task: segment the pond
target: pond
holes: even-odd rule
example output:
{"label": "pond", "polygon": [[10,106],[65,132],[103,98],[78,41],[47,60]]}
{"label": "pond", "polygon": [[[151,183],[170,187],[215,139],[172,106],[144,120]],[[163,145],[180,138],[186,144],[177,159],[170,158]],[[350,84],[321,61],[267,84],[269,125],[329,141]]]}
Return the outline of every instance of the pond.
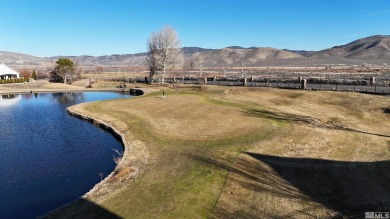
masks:
{"label": "pond", "polygon": [[86,92],[82,93],[48,93],[13,95],[0,95],[0,218],[34,218],[49,212],[80,197],[91,189],[94,185],[100,181],[100,172],[106,177],[116,167],[112,157],[118,155],[114,150],[123,151],[123,144],[110,133],[99,128],[88,122],[71,116],[66,112],[66,108],[75,104],[92,101],[119,98],[127,98],[131,96],[125,94],[109,92]]}

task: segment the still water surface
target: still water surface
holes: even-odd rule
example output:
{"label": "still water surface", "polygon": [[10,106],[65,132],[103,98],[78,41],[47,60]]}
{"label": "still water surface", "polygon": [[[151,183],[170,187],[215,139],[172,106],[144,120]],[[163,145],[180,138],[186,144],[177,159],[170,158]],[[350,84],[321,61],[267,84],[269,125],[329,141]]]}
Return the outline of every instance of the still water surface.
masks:
{"label": "still water surface", "polygon": [[14,95],[0,95],[0,218],[32,218],[46,213],[76,199],[90,190],[100,179],[99,173],[103,173],[105,177],[114,169],[115,165],[113,158],[116,154],[112,149],[123,150],[122,145],[112,134],[96,127],[90,123],[71,116],[67,114],[66,108],[75,104],[92,101],[119,98],[128,98],[128,95],[108,92],[86,92],[82,93],[49,93]]}

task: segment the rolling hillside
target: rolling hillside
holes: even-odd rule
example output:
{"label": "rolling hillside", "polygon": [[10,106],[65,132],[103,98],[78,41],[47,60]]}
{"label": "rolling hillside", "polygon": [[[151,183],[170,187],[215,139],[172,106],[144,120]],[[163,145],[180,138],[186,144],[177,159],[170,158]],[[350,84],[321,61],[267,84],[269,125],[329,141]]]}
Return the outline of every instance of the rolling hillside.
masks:
{"label": "rolling hillside", "polygon": [[[365,38],[359,39],[350,43],[319,51],[314,51],[279,49],[267,47],[255,47],[245,48],[238,46],[233,46],[220,49],[208,49],[196,47],[184,47],[183,52],[187,61],[190,61],[197,52],[202,53],[205,61],[203,66],[210,67],[234,67],[241,66],[241,60],[243,56],[245,60],[245,66],[318,66],[332,64],[359,65],[363,63],[376,64],[382,65],[385,63],[390,64],[390,36],[378,35]],[[52,66],[57,59],[61,57],[70,58],[82,66],[90,67],[97,66],[120,67],[141,67],[145,66],[145,59],[146,53],[130,54],[119,54],[100,56],[66,56],[44,57],[37,57],[25,54],[4,51],[0,51],[0,63],[4,63],[12,67],[17,68],[29,67],[32,68],[46,68]]]}

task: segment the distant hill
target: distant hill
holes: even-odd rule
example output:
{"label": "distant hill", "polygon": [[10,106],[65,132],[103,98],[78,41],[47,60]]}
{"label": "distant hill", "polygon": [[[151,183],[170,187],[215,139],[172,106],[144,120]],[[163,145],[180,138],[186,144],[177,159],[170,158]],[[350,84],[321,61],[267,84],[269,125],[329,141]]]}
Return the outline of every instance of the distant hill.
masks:
{"label": "distant hill", "polygon": [[130,66],[137,67],[145,65],[144,61],[146,56],[146,53],[141,53],[137,54],[125,54],[121,55],[117,54],[112,55],[98,56],[58,56],[46,58],[46,59],[51,60],[52,64],[53,63],[60,58],[67,58],[71,59],[75,62],[82,66],[117,66]]}
{"label": "distant hill", "polygon": [[228,66],[241,66],[241,54],[245,54],[244,57],[246,66],[261,66],[265,63],[272,65],[278,63],[282,63],[288,61],[302,61],[308,58],[300,54],[268,47],[262,48],[255,48],[245,49],[241,47],[235,47],[231,47],[203,52],[205,62],[205,66],[221,66],[219,67]]}
{"label": "distant hill", "polygon": [[50,63],[50,61],[44,58],[37,57],[25,54],[12,52],[2,51],[0,51],[0,63],[2,63],[6,64],[10,66],[37,66],[45,66],[45,65]]}
{"label": "distant hill", "polygon": [[308,54],[314,52],[312,51],[300,50],[296,50],[282,49],[289,52],[296,53],[306,56]]}
{"label": "distant hill", "polygon": [[[267,47],[254,47],[246,48],[239,46],[233,46],[220,49],[209,49],[197,47],[184,47],[183,52],[187,61],[191,59],[196,52],[202,53],[205,61],[204,66],[213,67],[225,67],[240,66],[241,62],[240,60],[241,54],[245,53],[245,66],[315,66],[331,64],[338,64],[353,65],[365,63],[374,64],[390,63],[390,36],[376,35],[356,40],[350,43],[319,51],[314,51],[279,49]],[[119,54],[100,56],[73,56],[37,57],[25,54],[2,51],[0,51],[0,63],[4,63],[12,67],[17,68],[29,67],[36,68],[46,68],[54,65],[55,61],[61,57],[70,58],[82,66],[90,67],[97,66],[122,67],[140,67],[145,66],[145,61],[146,53],[128,54]]]}
{"label": "distant hill", "polygon": [[183,47],[183,52],[185,55],[186,56],[190,56],[195,53],[198,52],[205,52],[214,50],[212,49],[208,49],[197,47]]}
{"label": "distant hill", "polygon": [[[100,56],[59,56],[46,58],[55,62],[59,58],[69,58],[83,66],[120,66],[141,67],[146,65],[145,60],[147,53],[139,53],[135,54],[127,54],[117,55],[119,54]],[[206,49],[198,47],[183,47],[183,52],[186,57],[190,56],[197,52],[204,52],[211,51],[211,49]]]}
{"label": "distant hill", "polygon": [[359,39],[345,45],[337,46],[332,48],[306,54],[306,56],[315,59],[335,59],[346,60],[344,59],[354,60],[362,62],[375,63],[390,62],[390,36],[376,35],[365,38]]}

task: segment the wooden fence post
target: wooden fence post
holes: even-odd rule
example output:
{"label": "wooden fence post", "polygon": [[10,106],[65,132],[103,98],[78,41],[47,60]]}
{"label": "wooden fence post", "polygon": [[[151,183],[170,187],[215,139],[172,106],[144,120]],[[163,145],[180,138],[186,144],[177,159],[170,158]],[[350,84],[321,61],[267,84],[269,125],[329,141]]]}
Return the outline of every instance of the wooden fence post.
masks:
{"label": "wooden fence post", "polygon": [[302,79],[301,82],[301,89],[304,90],[307,88],[307,80],[306,79]]}

